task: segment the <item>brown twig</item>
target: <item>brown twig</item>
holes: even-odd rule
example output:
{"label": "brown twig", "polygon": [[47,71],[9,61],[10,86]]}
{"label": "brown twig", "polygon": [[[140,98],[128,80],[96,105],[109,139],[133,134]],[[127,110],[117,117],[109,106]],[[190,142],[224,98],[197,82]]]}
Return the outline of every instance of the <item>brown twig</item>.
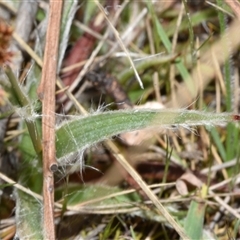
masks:
{"label": "brown twig", "polygon": [[57,165],[55,157],[55,89],[58,53],[58,47],[60,27],[60,23],[62,8],[62,0],[57,1],[51,0],[50,3],[49,20],[47,32],[44,59],[42,72],[42,76],[40,85],[38,89],[38,95],[43,104],[42,113],[43,114],[42,121],[42,134],[43,156],[43,194],[44,212],[43,223],[45,239],[55,239],[54,210],[54,189],[53,172],[57,169]]}

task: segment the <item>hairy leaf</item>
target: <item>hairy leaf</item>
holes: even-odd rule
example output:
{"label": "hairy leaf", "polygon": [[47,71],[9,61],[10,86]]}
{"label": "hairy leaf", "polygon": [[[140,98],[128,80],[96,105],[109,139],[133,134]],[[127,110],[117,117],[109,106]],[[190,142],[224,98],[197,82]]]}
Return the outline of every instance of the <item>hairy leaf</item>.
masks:
{"label": "hairy leaf", "polygon": [[73,117],[73,119],[65,122],[56,129],[56,146],[57,152],[56,154],[58,159],[62,158],[70,154],[72,154],[78,151],[82,151],[91,145],[109,138],[115,135],[125,132],[147,128],[182,126],[188,128],[192,126],[205,125],[217,125],[237,119],[239,117],[226,113],[218,114],[196,111],[189,111],[181,109],[179,110],[163,110],[143,109],[141,110],[124,110],[99,113],[80,118],[78,117]]}

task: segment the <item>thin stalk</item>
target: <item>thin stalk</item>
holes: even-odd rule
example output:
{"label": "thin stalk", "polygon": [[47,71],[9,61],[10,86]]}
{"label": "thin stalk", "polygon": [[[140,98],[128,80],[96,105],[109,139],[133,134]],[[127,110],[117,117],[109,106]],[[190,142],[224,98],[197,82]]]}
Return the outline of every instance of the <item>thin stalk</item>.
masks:
{"label": "thin stalk", "polygon": [[[157,56],[143,58],[139,63],[135,65],[136,69],[138,72],[142,72],[149,68],[154,67],[158,68],[160,64],[162,64],[174,61],[177,57],[177,54],[170,54],[166,56]],[[125,83],[127,80],[133,76],[134,76],[134,70],[131,68],[124,71],[120,74],[118,78],[121,83]]]}
{"label": "thin stalk", "polygon": [[193,26],[189,11],[188,5],[187,4],[187,0],[183,0],[184,5],[188,21],[189,29],[190,45],[191,51],[192,61],[192,65],[194,66],[196,62],[197,61],[196,56],[194,45],[194,37]]}
{"label": "thin stalk", "polygon": [[[224,53],[224,55],[230,56],[225,60],[224,65],[224,73],[223,71],[226,87],[226,108],[228,112],[232,111],[232,99],[233,93],[232,93],[231,72],[231,55],[229,54]],[[226,148],[226,157],[225,161],[228,160],[232,159],[234,152],[232,146],[233,142],[232,141],[234,131],[234,127],[235,126],[230,123],[227,127],[227,131]],[[218,15],[220,26],[220,30],[222,34],[226,31],[227,27],[228,27],[226,23],[226,18],[223,12],[222,11],[218,11]],[[226,38],[225,41],[225,45],[222,49],[222,51],[229,52],[230,52],[230,48],[229,44],[231,44],[231,39]],[[224,6],[223,5],[223,1],[221,0],[217,0],[217,5],[220,7]]]}
{"label": "thin stalk", "polygon": [[[232,109],[232,102],[231,95],[232,97],[231,80],[231,68],[230,57],[229,57],[225,60],[224,67],[224,77],[226,85],[226,90],[227,94],[226,95],[226,103],[227,111],[231,111]],[[218,10],[218,15],[220,26],[220,30],[222,34],[224,33],[227,28],[225,16],[223,12],[219,11]],[[225,45],[223,49],[222,47],[222,51],[229,51],[229,47],[227,42],[225,40]],[[223,3],[223,1],[221,0],[217,0],[217,3],[219,7],[222,7]],[[229,38],[229,45],[231,41]],[[225,54],[228,56],[229,56],[229,54]]]}
{"label": "thin stalk", "polygon": [[[166,158],[164,172],[163,176],[162,183],[163,184],[167,182],[167,177],[170,163],[173,150],[173,148],[169,149],[170,145],[169,147],[170,142],[169,144],[169,139],[167,136],[167,143],[166,154]],[[163,188],[162,187],[159,195],[159,198],[161,198],[162,194],[165,189]]]}
{"label": "thin stalk", "polygon": [[13,90],[16,95],[18,101],[21,107],[25,107],[25,106],[29,105],[29,102],[27,97],[22,90],[19,85],[19,83],[15,77],[14,73],[13,73],[11,68],[7,65],[5,69],[5,72],[12,86]]}
{"label": "thin stalk", "polygon": [[26,111],[25,122],[27,126],[29,134],[33,144],[34,149],[38,156],[38,159],[41,160],[41,154],[42,148],[41,141],[41,137],[38,131],[35,121],[28,120],[28,116],[31,116],[31,108],[30,103],[27,97],[24,93],[19,85],[19,83],[16,78],[12,70],[9,66],[6,66],[5,71],[6,74],[12,86],[14,92],[21,107],[26,107]]}

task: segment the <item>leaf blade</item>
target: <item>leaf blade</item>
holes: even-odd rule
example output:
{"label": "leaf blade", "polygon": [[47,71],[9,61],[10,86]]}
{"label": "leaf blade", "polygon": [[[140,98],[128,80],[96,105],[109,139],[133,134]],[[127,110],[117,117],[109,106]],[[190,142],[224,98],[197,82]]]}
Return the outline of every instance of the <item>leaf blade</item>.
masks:
{"label": "leaf blade", "polygon": [[64,123],[56,129],[56,140],[57,158],[59,159],[67,155],[78,151],[82,151],[88,147],[99,142],[110,138],[121,133],[131,131],[147,128],[166,127],[172,127],[172,125],[181,126],[188,128],[192,126],[207,125],[218,125],[225,122],[229,122],[233,120],[233,115],[228,113],[216,114],[198,111],[176,110],[161,110],[151,109],[131,110],[127,110],[111,111],[94,114],[82,118],[76,117],[71,120]]}

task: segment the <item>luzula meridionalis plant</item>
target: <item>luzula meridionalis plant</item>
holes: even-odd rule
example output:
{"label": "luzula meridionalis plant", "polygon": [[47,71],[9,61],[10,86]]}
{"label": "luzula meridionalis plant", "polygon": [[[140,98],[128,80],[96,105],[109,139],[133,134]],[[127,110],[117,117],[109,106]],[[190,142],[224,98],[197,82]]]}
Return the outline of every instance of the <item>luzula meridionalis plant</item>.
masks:
{"label": "luzula meridionalis plant", "polygon": [[[85,116],[67,116],[68,119],[55,126],[56,145],[56,158],[58,165],[65,167],[72,164],[71,160],[73,155],[80,167],[81,171],[85,166],[81,158],[84,150],[97,143],[109,139],[114,136],[124,132],[149,128],[164,128],[168,129],[181,126],[188,129],[194,126],[212,126],[240,120],[240,116],[230,113],[212,113],[192,110],[180,109],[167,109],[163,110],[149,109],[129,109],[125,110],[111,111],[91,113]],[[19,147],[24,163],[20,175],[19,182],[39,194],[42,192],[42,184],[35,183],[44,181],[42,175],[42,144],[42,129],[41,122],[43,115],[41,103],[38,99],[36,92],[36,86],[39,85],[41,68],[42,66],[34,65],[31,70],[27,78],[25,88],[21,85],[12,70],[8,55],[7,60],[3,58],[4,63],[2,68],[9,83],[3,84],[10,97],[13,111],[17,112],[21,118],[20,127],[26,131],[20,135],[19,142]],[[32,197],[20,190],[15,192],[17,204],[16,209],[17,236],[21,239],[30,237],[35,239],[46,238],[45,228],[42,219],[44,214],[43,210],[48,206],[42,204],[42,199]],[[60,37],[59,59],[57,65],[59,71],[67,45],[67,37],[69,33],[77,3],[76,1],[65,1],[63,10]],[[139,178],[139,185],[154,204],[160,213],[166,218],[168,222],[179,234],[183,238],[188,238],[189,231],[187,226],[184,231],[182,226],[178,223],[173,218],[144,183]],[[177,66],[182,77],[188,77],[182,62],[178,59]],[[36,41],[35,52],[42,57],[42,45]],[[188,78],[188,91],[194,94],[196,90],[190,88],[195,84]],[[139,177],[134,170],[130,168],[129,172],[136,181]],[[161,36],[166,47],[166,49],[170,49],[169,42],[165,36]],[[163,34],[161,25],[156,25],[159,35]],[[40,40],[45,36],[45,31],[40,32]],[[198,210],[199,205],[193,205],[193,210],[195,206]],[[30,177],[28,171],[33,171]],[[123,166],[126,163],[120,162]],[[51,41],[51,39],[46,39],[46,41]],[[98,1],[95,2],[99,5]],[[200,221],[201,225],[202,217]]]}

